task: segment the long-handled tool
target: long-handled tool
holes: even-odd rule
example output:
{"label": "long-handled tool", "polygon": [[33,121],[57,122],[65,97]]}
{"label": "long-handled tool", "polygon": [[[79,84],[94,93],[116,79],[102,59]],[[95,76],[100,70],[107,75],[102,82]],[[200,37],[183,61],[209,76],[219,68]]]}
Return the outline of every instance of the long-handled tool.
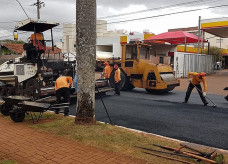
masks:
{"label": "long-handled tool", "polygon": [[184,144],[179,144],[182,146],[187,149],[191,150],[198,153],[202,156],[210,159],[213,153],[214,154],[215,153],[216,149],[209,153],[203,152],[199,150],[193,148],[189,146]]}
{"label": "long-handled tool", "polygon": [[[213,160],[203,157],[199,155],[196,155],[192,153],[183,151],[179,151],[176,153],[180,153],[194,158],[198,160],[201,160],[212,164],[216,164],[217,162]],[[176,152],[176,150],[179,150],[174,148],[173,148],[165,146],[164,146],[153,144],[153,146],[159,147],[164,149]]]}
{"label": "long-handled tool", "polygon": [[137,146],[135,146],[135,147],[140,149],[154,152],[159,153],[165,154],[168,155],[176,156],[188,158],[194,158],[183,154],[179,154],[178,152],[178,154],[174,152],[161,151],[159,150],[149,148]]}
{"label": "long-handled tool", "polygon": [[187,164],[196,164],[194,163],[182,160],[179,159],[166,156],[153,153],[149,152],[151,153],[147,152],[142,152],[146,154],[155,156],[163,158],[170,160],[176,161]]}
{"label": "long-handled tool", "polygon": [[106,107],[104,103],[101,95],[100,94],[98,87],[95,85],[96,89],[98,92],[98,94],[101,100],[107,115],[109,119],[111,125],[113,125],[113,124],[110,117]]}
{"label": "long-handled tool", "polygon": [[[213,105],[213,107],[216,107],[217,106],[209,97],[205,96],[203,97],[207,98]],[[203,92],[196,87],[193,83],[191,83],[199,92],[203,94]]]}

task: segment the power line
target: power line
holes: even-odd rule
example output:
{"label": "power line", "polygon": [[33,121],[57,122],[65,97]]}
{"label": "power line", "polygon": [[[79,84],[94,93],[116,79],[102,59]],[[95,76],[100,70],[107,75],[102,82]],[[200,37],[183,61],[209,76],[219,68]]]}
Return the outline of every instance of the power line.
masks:
{"label": "power line", "polygon": [[134,21],[139,20],[149,19],[154,18],[166,16],[180,14],[190,12],[198,11],[208,9],[212,9],[216,8],[227,7],[228,5],[228,4],[224,4],[226,5],[222,5],[210,7],[198,9],[187,10],[183,11],[170,13],[166,14],[157,15],[153,16],[145,17],[133,19],[124,20],[120,21],[116,21],[104,23],[98,24],[97,25],[109,24],[122,23]]}
{"label": "power line", "polygon": [[29,20],[29,18],[26,12],[23,7],[19,1],[20,0],[16,0],[20,5],[27,17]]}
{"label": "power line", "polygon": [[187,2],[174,4],[160,7],[153,8],[139,11],[125,13],[123,14],[113,15],[104,17],[100,17],[97,19],[102,19],[111,18],[124,16],[129,15],[141,13],[150,11],[154,11],[164,9],[175,7],[192,4],[199,3],[205,3],[205,2],[207,3],[213,1],[211,2],[216,1],[221,1],[219,0],[208,0],[210,1],[206,0],[194,0],[196,1],[191,1]]}

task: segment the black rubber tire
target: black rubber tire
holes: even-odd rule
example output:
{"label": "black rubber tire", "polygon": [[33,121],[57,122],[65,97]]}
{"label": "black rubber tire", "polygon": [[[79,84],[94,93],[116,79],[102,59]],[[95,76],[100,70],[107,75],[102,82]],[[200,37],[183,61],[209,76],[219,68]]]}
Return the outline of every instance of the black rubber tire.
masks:
{"label": "black rubber tire", "polygon": [[148,93],[153,94],[162,94],[168,92],[167,90],[161,90],[149,89],[145,89]]}
{"label": "black rubber tire", "polygon": [[172,86],[169,86],[165,89],[161,90],[149,89],[145,89],[146,91],[152,94],[160,94],[167,93],[171,91],[175,88],[175,85],[170,85]]}
{"label": "black rubber tire", "polygon": [[131,85],[129,81],[127,88],[128,91],[130,91],[134,89],[135,88],[132,84]]}
{"label": "black rubber tire", "polygon": [[10,115],[9,111],[12,110],[13,107],[10,105],[6,105],[4,104],[0,106],[0,112],[5,116],[9,116]]}
{"label": "black rubber tire", "polygon": [[[126,74],[122,69],[120,69],[121,71],[121,79],[120,83],[119,87],[120,85],[120,90],[126,90],[124,91],[128,90],[131,90],[135,87],[131,84],[130,83]],[[115,83],[114,79],[115,71],[112,71],[110,75],[110,80],[109,78],[110,85],[113,89],[115,87]]]}
{"label": "black rubber tire", "polygon": [[40,87],[41,89],[39,82],[35,79],[29,79],[26,83],[26,95],[29,97],[31,97],[35,100],[41,97],[41,91]]}
{"label": "black rubber tire", "polygon": [[11,86],[9,86],[8,88],[7,86],[6,92],[6,96],[11,96],[15,94],[15,87]]}
{"label": "black rubber tire", "polygon": [[14,112],[10,112],[10,118],[15,122],[22,122],[24,120],[25,116],[25,112],[17,111],[12,111]]}

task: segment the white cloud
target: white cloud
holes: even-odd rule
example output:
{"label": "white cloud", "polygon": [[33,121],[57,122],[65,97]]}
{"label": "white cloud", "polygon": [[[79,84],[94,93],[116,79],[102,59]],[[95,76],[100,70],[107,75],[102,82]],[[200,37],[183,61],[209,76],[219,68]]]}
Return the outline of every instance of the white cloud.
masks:
{"label": "white cloud", "polygon": [[[109,22],[142,17],[149,16],[158,15],[158,14],[174,12],[182,10],[187,10],[193,7],[213,6],[218,5],[227,4],[227,0],[202,0],[197,3],[192,4],[188,2],[196,2],[199,0],[152,0],[145,0],[141,1],[137,0],[117,0],[113,1],[109,0],[97,0],[97,17],[127,13],[159,7],[162,7],[180,3],[186,3],[175,8],[162,10],[158,10],[151,12],[146,12],[138,14],[130,15],[123,17],[115,18],[111,18],[107,19]],[[149,29],[151,32],[158,33],[165,32],[171,28],[176,28],[194,26],[198,26],[198,17],[202,15],[202,19],[205,19],[217,17],[224,17],[228,16],[227,7],[223,8],[219,8],[211,10],[203,10],[196,12],[192,12],[149,19],[130,22],[122,23],[108,24],[108,29],[124,29],[130,31],[137,31],[141,32],[145,29]],[[76,0],[69,0],[65,1],[59,0],[45,0],[45,7],[41,9],[41,19],[57,21],[62,23],[64,22],[71,23],[75,23],[76,8],[75,6]],[[0,11],[0,22],[12,22],[7,24],[0,23],[0,30],[5,30],[11,35],[15,25],[14,21],[18,21],[26,19],[26,16],[19,4],[15,1],[1,0]],[[19,0],[28,14],[32,18],[36,18],[36,6],[29,6],[35,2],[25,0]],[[60,38],[62,34],[61,29],[56,29],[58,30],[54,30],[54,36]],[[1,32],[0,36],[2,36]]]}
{"label": "white cloud", "polygon": [[8,31],[9,30],[1,30],[0,28],[0,38],[1,36],[0,40],[9,38],[13,39],[13,33]]}

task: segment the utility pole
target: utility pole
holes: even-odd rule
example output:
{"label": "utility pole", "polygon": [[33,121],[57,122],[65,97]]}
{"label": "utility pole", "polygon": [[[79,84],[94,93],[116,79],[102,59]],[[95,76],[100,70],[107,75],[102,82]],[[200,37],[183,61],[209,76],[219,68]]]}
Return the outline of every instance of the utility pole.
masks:
{"label": "utility pole", "polygon": [[199,55],[200,57],[199,52],[200,44],[199,46],[200,43],[201,31],[200,32],[201,26],[201,16],[199,16],[198,27],[198,41],[197,52],[196,65],[196,72],[199,72],[200,71],[199,60]]}
{"label": "utility pole", "polygon": [[37,2],[33,4],[33,6],[37,6],[37,19],[40,19],[40,11],[41,7],[45,7],[45,3],[40,1],[41,0],[37,0]]}

